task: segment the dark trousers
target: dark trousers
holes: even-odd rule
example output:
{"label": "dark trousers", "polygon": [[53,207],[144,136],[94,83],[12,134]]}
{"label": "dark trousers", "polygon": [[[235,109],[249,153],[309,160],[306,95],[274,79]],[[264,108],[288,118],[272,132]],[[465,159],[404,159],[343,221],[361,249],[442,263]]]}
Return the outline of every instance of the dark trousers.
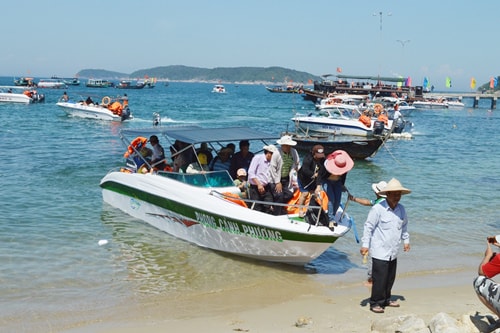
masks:
{"label": "dark trousers", "polygon": [[273,209],[272,205],[273,201],[273,196],[272,194],[270,185],[269,184],[264,187],[265,191],[261,194],[258,190],[258,187],[255,185],[250,185],[249,194],[250,194],[250,198],[251,200],[255,200],[269,202],[269,204],[266,204],[256,203],[253,209],[256,210],[271,214],[273,213]]}
{"label": "dark trousers", "polygon": [[397,266],[397,259],[389,261],[372,258],[372,275],[373,283],[371,293],[370,303],[370,307],[373,307],[377,305],[384,307],[389,304],[391,296],[391,292],[393,285],[395,281]]}
{"label": "dark trousers", "polygon": [[[271,186],[271,190],[273,197],[273,201],[277,203],[288,203],[293,196],[293,193],[288,189],[289,183],[289,179],[288,177],[286,178],[281,178],[282,189],[282,193],[277,193],[275,187],[277,186],[274,184],[270,184]],[[284,206],[274,206],[274,210],[273,214],[276,215],[281,215],[285,214],[286,210]]]}

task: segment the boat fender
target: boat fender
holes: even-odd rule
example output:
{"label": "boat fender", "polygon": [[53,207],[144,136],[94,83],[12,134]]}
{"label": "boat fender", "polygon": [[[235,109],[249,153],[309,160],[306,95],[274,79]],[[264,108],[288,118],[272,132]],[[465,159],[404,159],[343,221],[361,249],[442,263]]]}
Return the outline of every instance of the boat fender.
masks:
{"label": "boat fender", "polygon": [[[124,157],[127,158],[134,154],[136,150],[137,151],[138,151],[144,146],[145,146],[148,140],[147,138],[139,136],[140,137],[137,137],[133,140],[132,141],[128,147],[126,152],[124,153]],[[135,147],[135,151],[134,149]]]}
{"label": "boat fender", "polygon": [[108,96],[106,96],[102,98],[101,103],[102,105],[107,106],[110,104],[111,100],[112,99]]}

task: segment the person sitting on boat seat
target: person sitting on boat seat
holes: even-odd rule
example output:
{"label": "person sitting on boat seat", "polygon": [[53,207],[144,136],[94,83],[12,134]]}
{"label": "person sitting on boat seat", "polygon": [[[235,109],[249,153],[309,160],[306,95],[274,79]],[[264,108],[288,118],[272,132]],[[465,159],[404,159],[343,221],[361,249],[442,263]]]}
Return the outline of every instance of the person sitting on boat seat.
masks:
{"label": "person sitting on boat seat", "polygon": [[162,146],[160,145],[158,137],[155,135],[151,135],[149,141],[153,149],[152,148],[151,164],[155,169],[162,170],[166,167],[164,150]]}
{"label": "person sitting on boat seat", "polygon": [[[274,153],[279,154],[278,149],[273,145],[267,145],[263,147],[263,153],[255,155],[251,162],[248,172],[248,181],[250,184],[249,195],[250,199],[259,201],[259,203],[253,203],[252,209],[271,214],[273,213],[273,205],[274,201],[272,191],[271,192],[269,169],[272,156]],[[261,202],[267,202],[265,203],[260,203]]]}
{"label": "person sitting on boat seat", "polygon": [[371,116],[370,118],[368,110],[365,110],[358,119],[359,121],[369,128],[371,128]]}
{"label": "person sitting on boat seat", "polygon": [[248,198],[248,188],[249,186],[246,177],[247,177],[247,173],[245,169],[241,168],[237,170],[237,178],[233,180],[234,184],[240,189],[239,197],[244,199]]}
{"label": "person sitting on boat seat", "polygon": [[196,151],[197,154],[204,153],[207,158],[207,164],[209,165],[211,162],[213,158],[212,152],[207,143],[206,142],[202,142],[200,145],[200,146]]}
{"label": "person sitting on boat seat", "polygon": [[186,169],[186,173],[203,173],[209,170],[207,162],[207,156],[203,153],[199,153],[197,156],[198,161],[193,161],[195,162],[190,163]]}
{"label": "person sitting on boat seat", "polygon": [[229,171],[231,163],[231,160],[230,160],[232,152],[231,148],[225,147],[220,150],[217,155],[212,161],[210,165],[210,170],[213,171]]}
{"label": "person sitting on boat seat", "polygon": [[68,96],[66,91],[64,91],[63,94],[60,99],[63,102],[68,102],[69,100],[69,96]]}
{"label": "person sitting on boat seat", "polygon": [[93,105],[95,104],[93,100],[92,100],[90,96],[89,96],[84,103],[86,105]]}

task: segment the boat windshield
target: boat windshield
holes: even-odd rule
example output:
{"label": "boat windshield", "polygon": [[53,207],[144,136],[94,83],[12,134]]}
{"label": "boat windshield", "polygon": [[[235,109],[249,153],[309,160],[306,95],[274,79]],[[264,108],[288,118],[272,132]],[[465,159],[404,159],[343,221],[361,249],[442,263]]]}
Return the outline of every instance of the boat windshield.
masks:
{"label": "boat windshield", "polygon": [[234,186],[232,179],[227,171],[217,171],[191,174],[187,173],[181,173],[162,171],[158,171],[158,175],[177,180],[185,183],[191,185],[199,187],[229,187]]}

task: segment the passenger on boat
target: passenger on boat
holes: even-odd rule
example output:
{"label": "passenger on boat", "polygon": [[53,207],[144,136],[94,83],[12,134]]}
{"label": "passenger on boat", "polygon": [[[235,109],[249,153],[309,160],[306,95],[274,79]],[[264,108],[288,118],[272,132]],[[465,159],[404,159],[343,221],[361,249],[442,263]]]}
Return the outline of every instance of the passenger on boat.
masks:
{"label": "passenger on boat", "polygon": [[239,196],[244,199],[248,198],[248,189],[249,185],[247,181],[247,173],[245,169],[241,168],[237,170],[237,177],[238,178],[234,179],[234,183],[240,190]]}
{"label": "passenger on boat", "polygon": [[164,150],[162,146],[160,145],[158,137],[156,135],[152,135],[149,140],[150,143],[153,148],[152,150],[151,163],[152,167],[158,169],[158,170],[162,170],[166,167]]}
{"label": "passenger on boat", "polygon": [[186,173],[202,173],[209,170],[207,162],[207,156],[203,153],[198,153],[197,157],[198,161],[197,161],[190,163],[186,169]]}
{"label": "passenger on boat", "polygon": [[318,175],[321,186],[317,186],[316,191],[315,190],[317,197],[320,197],[320,191],[324,190],[327,194],[329,201],[329,207],[328,212],[330,224],[330,228],[334,227],[336,223],[335,218],[336,213],[340,205],[342,192],[346,191],[345,184],[347,173],[351,170],[354,165],[352,158],[348,154],[348,153],[342,150],[337,150],[330,154],[329,154],[324,162],[323,166],[319,171],[319,175]]}
{"label": "passenger on boat", "polygon": [[269,182],[270,181],[269,172],[270,162],[273,154],[278,154],[277,148],[273,145],[267,145],[263,147],[263,153],[255,155],[251,162],[248,172],[248,181],[250,184],[250,199],[260,201],[267,202],[270,204],[255,203],[253,209],[271,214],[273,213],[273,197]]}
{"label": "passenger on boat", "polygon": [[94,101],[92,100],[90,96],[86,99],[86,100],[84,104],[87,105],[94,105]]}
{"label": "passenger on boat", "polygon": [[382,110],[377,118],[377,120],[382,122],[386,125],[388,125],[388,119],[387,112],[384,110]]}
{"label": "passenger on boat", "polygon": [[[293,193],[290,187],[290,174],[292,170],[298,171],[300,161],[298,153],[296,149],[291,147],[297,144],[290,135],[284,135],[276,142],[281,146],[278,150],[279,154],[273,154],[270,167],[270,184],[273,194],[274,202],[279,203],[286,203],[293,197]],[[284,206],[274,206],[274,215],[280,215],[284,214]]]}
{"label": "passenger on boat", "polygon": [[207,158],[207,164],[210,164],[213,158],[212,152],[207,143],[206,142],[202,142],[200,145],[200,146],[196,151],[197,154],[204,153]]}
{"label": "passenger on boat", "polygon": [[190,163],[196,161],[196,157],[194,154],[194,150],[190,148],[186,148],[190,145],[188,143],[178,140],[176,140],[170,148],[172,154],[173,164],[174,165],[173,170],[176,172],[185,172]]}
{"label": "passenger on boat", "polygon": [[68,102],[69,100],[69,96],[68,96],[66,91],[64,91],[63,94],[60,99],[63,102]]}
{"label": "passenger on boat", "polygon": [[[318,178],[319,172],[323,164],[325,159],[324,148],[322,145],[314,145],[311,151],[311,154],[307,154],[304,158],[301,166],[298,171],[298,182],[299,190],[301,193],[298,201],[298,205],[304,205],[305,202],[308,196],[313,193],[318,186],[321,187],[321,183]],[[305,213],[305,209],[300,209],[299,214],[300,217],[304,217]]]}
{"label": "passenger on boat", "polygon": [[248,140],[243,140],[239,142],[239,151],[234,154],[231,159],[230,174],[233,179],[237,179],[237,171],[242,168],[247,172],[251,162],[251,161],[254,156],[254,154],[249,150],[250,144]]}
{"label": "passenger on boat", "polygon": [[209,167],[210,171],[229,171],[231,163],[231,159],[230,161],[232,151],[231,148],[225,147],[219,151],[217,155],[212,161]]}

